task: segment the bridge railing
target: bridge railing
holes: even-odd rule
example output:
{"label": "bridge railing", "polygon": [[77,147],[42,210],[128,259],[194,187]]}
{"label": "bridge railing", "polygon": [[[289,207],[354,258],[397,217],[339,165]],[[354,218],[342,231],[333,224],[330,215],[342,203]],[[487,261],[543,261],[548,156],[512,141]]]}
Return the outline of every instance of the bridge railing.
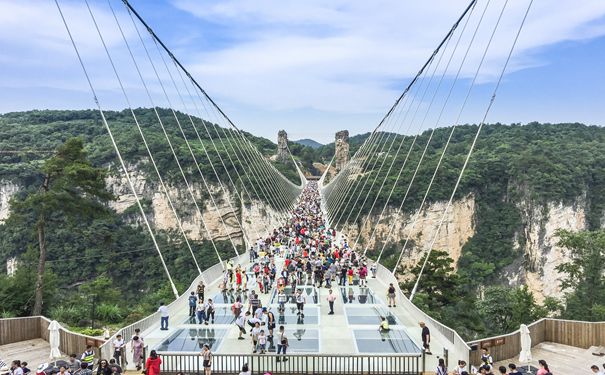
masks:
{"label": "bridge railing", "polygon": [[[188,309],[188,302],[189,292],[195,289],[200,281],[204,281],[207,288],[211,285],[219,281],[224,272],[222,263],[217,263],[202,272],[191,284],[189,288],[176,299],[167,306],[169,312],[169,316],[173,316],[180,312],[184,311]],[[100,348],[101,358],[112,358],[113,354],[113,349],[111,344],[117,335],[121,334],[125,341],[129,342],[137,328],[144,332],[154,326],[158,326],[160,321],[160,313],[156,312],[134,323],[120,329]],[[244,264],[248,259],[249,255],[243,254],[238,257],[231,258],[235,264]]]}
{"label": "bridge railing", "polygon": [[[284,356],[256,354],[213,354],[211,369],[213,374],[232,374],[239,373],[243,365],[247,363],[252,374],[263,374],[268,371],[275,375],[280,374],[296,375],[298,374],[335,375],[388,374],[409,375],[418,375],[422,373],[421,363],[422,355],[414,353],[410,354],[403,353],[394,355],[334,355],[312,354],[297,354]],[[162,360],[161,369],[161,374],[175,374],[179,372],[203,374],[203,359],[199,353],[175,353],[167,352],[159,354]],[[276,361],[279,357],[282,361]],[[283,361],[284,357],[288,361]]]}
{"label": "bridge railing", "polygon": [[377,266],[377,277],[387,283],[392,283],[397,290],[398,303],[405,307],[406,309],[417,322],[424,321],[428,325],[432,332],[436,331],[451,344],[451,347],[447,348],[449,353],[457,357],[453,360],[463,359],[469,361],[470,346],[460,336],[456,331],[448,327],[430,316],[411,302],[399,287],[399,282],[395,276],[388,269],[379,263]]}

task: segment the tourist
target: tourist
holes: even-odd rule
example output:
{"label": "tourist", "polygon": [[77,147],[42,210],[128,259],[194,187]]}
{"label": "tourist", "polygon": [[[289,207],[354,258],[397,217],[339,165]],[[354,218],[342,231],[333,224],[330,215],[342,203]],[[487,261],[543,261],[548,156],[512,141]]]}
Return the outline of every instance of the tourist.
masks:
{"label": "tourist", "polygon": [[31,373],[31,371],[28,367],[27,368],[28,364],[26,361],[22,361],[21,364],[21,368],[24,375]]}
{"label": "tourist", "polygon": [[157,311],[160,313],[161,317],[161,330],[168,330],[169,312],[167,306],[164,305],[164,302],[160,302],[160,305]]}
{"label": "tourist", "polygon": [[422,330],[421,335],[423,345],[423,349],[426,355],[432,355],[431,351],[430,350],[430,345],[431,337],[429,328],[426,326],[425,322],[422,321],[418,323]]}
{"label": "tourist", "polygon": [[74,375],[92,375],[92,365],[88,366],[90,365],[86,362],[82,361],[79,370],[75,371]]}
{"label": "tourist", "polygon": [[237,318],[235,322],[236,325],[239,329],[239,333],[238,340],[243,340],[246,338],[242,337],[242,334],[246,334],[245,323],[246,325],[246,319],[248,315],[249,317],[249,312],[242,313],[244,312],[242,312]]}
{"label": "tourist", "polygon": [[134,335],[132,339],[131,344],[132,348],[131,350],[133,354],[133,363],[138,371],[142,370],[141,369],[141,365],[143,357],[144,343],[142,339],[138,336]]}
{"label": "tourist", "polygon": [[270,309],[265,311],[267,319],[267,327],[269,332],[268,339],[272,341],[273,339],[273,332],[276,326],[276,323],[274,314]]}
{"label": "tourist", "polygon": [[208,344],[204,344],[202,352],[200,354],[203,358],[204,375],[211,375],[212,358],[212,354],[210,350],[210,348]]}
{"label": "tourist", "polygon": [[261,330],[259,322],[255,322],[255,324],[251,331],[252,345],[253,349],[253,353],[257,353],[258,343],[258,338],[260,334]]}
{"label": "tourist", "polygon": [[123,339],[121,334],[118,334],[114,340],[112,344],[112,346],[114,350],[113,356],[116,360],[117,364],[120,364],[123,353],[125,346],[126,345],[124,340]]}
{"label": "tourist", "polygon": [[396,290],[393,284],[394,283],[390,283],[387,291],[388,305],[388,307],[396,307],[396,299],[395,301],[396,294]]}
{"label": "tourist", "polygon": [[195,317],[196,312],[196,308],[198,297],[195,296],[195,292],[192,291],[190,294],[189,298],[188,296],[189,312],[189,316],[191,317]]}
{"label": "tourist", "polygon": [[254,290],[253,290],[250,295],[249,300],[249,307],[250,311],[254,312],[260,305],[260,301],[258,296],[255,292]]}
{"label": "tourist", "polygon": [[206,320],[206,305],[203,299],[200,299],[197,304],[196,311],[196,316],[198,324],[203,324]]}
{"label": "tourist", "polygon": [[145,367],[145,375],[159,375],[160,373],[160,366],[162,362],[161,358],[159,356],[155,350],[151,350],[149,357],[147,359]]}
{"label": "tourist", "polygon": [[550,374],[550,370],[548,365],[545,360],[542,359],[538,361],[538,363],[540,367],[537,372],[536,375],[546,375]]}
{"label": "tourist", "polygon": [[370,270],[372,274],[372,278],[376,278],[377,268],[377,267],[375,263],[373,263],[370,268]]}
{"label": "tourist", "polygon": [[240,371],[239,375],[251,375],[251,372],[247,363],[245,363],[242,367],[241,372]]}
{"label": "tourist", "polygon": [[488,366],[490,369],[491,370],[494,362],[492,357],[489,352],[489,348],[485,347],[483,349],[482,347],[481,364],[483,366]]}
{"label": "tourist", "polygon": [[70,375],[69,371],[68,371],[67,367],[63,366],[62,365],[59,369],[58,375]]}
{"label": "tourist", "polygon": [[466,361],[462,360],[458,360],[458,362],[457,366],[452,372],[453,375],[462,375],[463,373],[467,373],[466,366],[467,365]]}
{"label": "tourist", "polygon": [[243,305],[241,302],[241,297],[237,297],[235,302],[232,304],[231,309],[233,314],[236,319],[240,316],[242,311]]}
{"label": "tourist", "polygon": [[110,359],[109,363],[109,367],[113,375],[118,375],[122,373],[123,371],[121,366],[117,363],[115,359]]}
{"label": "tourist", "polygon": [[135,335],[143,344],[144,342],[144,340],[141,334],[141,332],[140,328],[135,328],[134,333],[131,339],[131,340],[134,339]]}
{"label": "tourist", "polygon": [[335,301],[337,298],[335,294],[334,295],[332,289],[330,289],[328,293],[329,293],[326,299],[328,300],[330,311],[328,314],[329,315],[333,315],[334,313],[334,305]]}
{"label": "tourist", "polygon": [[390,327],[388,321],[385,317],[381,317],[381,321],[379,325],[379,332],[383,333],[387,333],[390,331]]}
{"label": "tourist", "polygon": [[204,281],[200,281],[197,286],[196,292],[197,291],[198,300],[203,300],[205,299],[204,295],[205,291],[205,284],[202,282]]}
{"label": "tourist", "polygon": [[596,365],[592,365],[590,368],[593,373],[599,375],[604,375],[604,372],[600,370],[600,368]]}
{"label": "tourist", "polygon": [[501,375],[506,375],[507,373],[507,368],[504,366],[499,366],[498,370],[500,374]]}
{"label": "tourist", "polygon": [[19,360],[13,360],[11,364],[12,375],[23,375],[23,370],[21,367],[21,361]]}
{"label": "tourist", "polygon": [[260,354],[265,354],[266,345],[267,341],[267,337],[265,335],[265,331],[261,329],[258,338],[258,350],[260,350]]}
{"label": "tourist", "polygon": [[84,363],[91,369],[92,369],[94,362],[95,353],[92,347],[92,345],[87,345],[86,349],[81,356],[80,360],[84,365]]}
{"label": "tourist", "polygon": [[296,293],[296,297],[295,297],[297,308],[297,314],[305,316],[304,315],[304,305],[306,302],[306,298],[301,289],[298,289]]}
{"label": "tourist", "polygon": [[439,358],[438,363],[438,365],[436,371],[436,375],[448,375],[447,369],[445,365],[445,361],[443,358]]}
{"label": "tourist", "polygon": [[103,359],[102,358],[99,362],[99,365],[97,369],[96,375],[111,375],[112,373],[111,369],[107,360]]}
{"label": "tourist", "polygon": [[[287,336],[285,334],[285,329],[283,325],[279,327],[279,332],[278,339],[279,339],[277,347],[277,362],[281,362],[279,360],[288,361],[288,357],[287,359],[286,356],[287,349],[289,345]],[[283,356],[280,360],[280,353],[284,355]]]}
{"label": "tourist", "polygon": [[208,321],[211,320],[211,323],[214,324],[215,312],[215,307],[213,302],[212,299],[208,299],[205,316],[205,325],[208,325]]}
{"label": "tourist", "polygon": [[69,371],[72,375],[73,374],[80,369],[81,363],[81,361],[77,359],[77,355],[76,354],[72,354],[69,356],[68,363]]}
{"label": "tourist", "polygon": [[509,370],[509,375],[513,375],[520,374],[517,369],[515,364],[514,363],[510,363],[508,366]]}

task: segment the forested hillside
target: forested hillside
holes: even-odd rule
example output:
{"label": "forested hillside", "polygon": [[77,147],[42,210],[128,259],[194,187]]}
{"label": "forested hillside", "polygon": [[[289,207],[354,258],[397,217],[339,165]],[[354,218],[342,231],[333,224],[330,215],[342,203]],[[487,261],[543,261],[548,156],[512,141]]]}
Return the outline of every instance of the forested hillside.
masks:
{"label": "forested hillside", "polygon": [[[473,230],[455,258],[449,248],[435,248],[414,302],[469,338],[507,331],[517,324],[552,314],[579,319],[605,319],[605,301],[576,294],[537,301],[531,288],[516,288],[525,282],[524,273],[531,273],[547,283],[557,278],[567,294],[575,288],[590,290],[590,282],[573,282],[582,279],[582,266],[557,257],[557,270],[544,268],[546,256],[553,253],[555,246],[572,249],[580,242],[594,243],[603,239],[599,234],[575,239],[569,232],[553,239],[544,227],[556,208],[561,207],[577,216],[579,229],[596,230],[602,228],[605,214],[605,128],[580,124],[530,124],[524,125],[486,125],[455,197],[457,201],[473,200],[472,216],[463,218]],[[149,237],[137,227],[139,213],[134,208],[79,220],[55,217],[47,229],[48,265],[46,273],[44,313],[73,325],[85,326],[92,300],[82,296],[95,296],[99,318],[108,325],[132,321],[153,310],[160,299],[169,299],[171,294]],[[44,162],[56,154],[56,148],[72,137],[80,137],[92,166],[106,169],[109,176],[120,176],[113,149],[96,111],[32,111],[0,115],[0,199],[22,200],[42,186]],[[434,133],[412,184],[412,177],[430,136],[430,131],[408,137],[383,134],[396,147],[403,140],[402,153],[375,152],[369,156],[370,172],[351,179],[352,188],[363,175],[369,181],[362,190],[361,184],[341,200],[352,205],[358,197],[369,196],[365,204],[357,203],[355,215],[342,215],[347,227],[359,230],[364,222],[375,222],[393,186],[393,195],[387,204],[392,213],[407,194],[403,210],[408,217],[418,209],[452,128],[438,128]],[[6,316],[29,314],[33,303],[37,244],[34,218],[8,216],[7,202],[0,201],[0,246],[0,263],[16,255],[19,269],[13,278],[0,275],[0,312]],[[477,127],[473,124],[456,127],[427,199],[427,206],[448,200]],[[108,112],[108,118],[125,157],[143,176],[152,174],[144,146],[128,112]],[[137,109],[137,113],[159,167],[173,186],[182,184],[171,153],[150,109]],[[171,231],[157,230],[158,238],[178,287],[182,290],[196,273],[188,250]],[[207,122],[200,129],[201,143],[191,128],[184,129],[197,155],[204,155],[202,143],[206,148],[214,165],[220,165],[216,148],[225,160],[235,151],[228,144],[212,143],[212,139],[233,137],[232,133]],[[315,163],[328,164],[334,154],[334,144],[313,148],[290,142],[290,151],[311,172]],[[191,166],[193,162],[169,110],[159,111],[183,164]],[[205,268],[218,261],[206,240],[191,241]],[[390,267],[394,266],[404,238],[398,237],[388,243],[381,262]],[[276,145],[266,139],[246,135],[267,158],[275,153]],[[293,165],[276,163],[276,168],[298,185],[299,181]],[[212,184],[218,181],[205,156],[199,158],[201,170]],[[370,133],[350,137],[351,155],[355,153]],[[415,263],[399,269],[400,276],[409,276],[420,271]],[[217,241],[222,256],[234,255],[228,241]],[[598,266],[605,261],[602,249],[595,257],[580,258]],[[376,256],[384,238],[378,238],[368,249],[369,256]],[[221,180],[228,178],[223,168],[216,168]],[[409,292],[413,286],[406,278],[403,285]],[[237,180],[237,185],[255,183],[249,180]],[[413,242],[409,247],[420,252],[420,245]],[[571,218],[547,224],[567,224]],[[400,178],[395,185],[397,173],[404,166]],[[368,238],[361,237],[361,245],[367,245]],[[379,193],[379,187],[385,177],[385,186]],[[144,200],[147,210],[152,202]]]}
{"label": "forested hillside", "polygon": [[[43,313],[73,325],[85,324],[94,297],[98,319],[107,324],[136,320],[154,310],[161,299],[170,300],[172,296],[149,235],[135,224],[140,222],[139,210],[134,206],[119,213],[111,209],[102,215],[72,218],[62,212],[53,214],[46,227],[47,263],[44,292],[45,300]],[[122,176],[115,153],[97,111],[32,111],[0,115],[0,212],[5,220],[0,226],[0,259],[3,269],[7,259],[16,257],[18,270],[14,277],[7,277],[5,272],[0,273],[0,314],[8,316],[29,314],[32,309],[38,252],[35,215],[15,215],[15,207],[43,187],[45,162],[54,157],[58,147],[74,136],[82,140],[87,159],[95,166],[106,170],[108,176]],[[156,184],[146,149],[128,111],[114,112],[108,111],[106,115],[124,159],[138,173],[149,177],[149,183]],[[168,184],[179,186],[183,183],[165,138],[151,109],[137,109],[136,113],[156,162]],[[197,273],[187,245],[172,231],[156,230],[157,239],[179,290],[186,288]],[[226,162],[230,156],[236,165],[225,162],[233,178],[235,168],[250,167],[239,164],[228,138],[235,142],[233,133],[208,122],[195,118],[202,141],[221,180],[227,181],[228,177],[217,156],[215,146]],[[158,109],[169,136],[175,147],[181,163],[191,171],[193,160],[177,127],[171,111]],[[210,184],[216,185],[217,179],[191,126],[183,128],[198,158],[200,168]],[[218,260],[209,242],[204,239],[190,242],[203,268],[216,264]],[[267,140],[247,134],[247,138],[267,157],[275,153],[276,145]],[[273,164],[296,184],[301,182],[292,164]],[[223,257],[235,256],[229,241],[219,239],[216,246]],[[246,184],[254,199],[261,199],[250,186],[256,179],[235,180],[236,185]],[[203,208],[208,193],[200,190]],[[143,198],[145,209],[150,210],[150,199]],[[182,123],[188,122],[184,114],[178,113]]]}

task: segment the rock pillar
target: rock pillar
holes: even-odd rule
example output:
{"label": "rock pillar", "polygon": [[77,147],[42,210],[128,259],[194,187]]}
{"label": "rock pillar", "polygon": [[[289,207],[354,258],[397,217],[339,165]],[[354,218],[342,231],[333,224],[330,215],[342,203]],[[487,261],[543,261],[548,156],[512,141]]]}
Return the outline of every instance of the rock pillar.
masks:
{"label": "rock pillar", "polygon": [[335,167],[337,171],[342,170],[349,160],[349,134],[348,130],[344,130],[336,133],[335,138]]}
{"label": "rock pillar", "polygon": [[285,130],[281,130],[278,132],[277,151],[277,160],[283,162],[287,162],[289,158],[288,151],[288,141],[287,134]]}

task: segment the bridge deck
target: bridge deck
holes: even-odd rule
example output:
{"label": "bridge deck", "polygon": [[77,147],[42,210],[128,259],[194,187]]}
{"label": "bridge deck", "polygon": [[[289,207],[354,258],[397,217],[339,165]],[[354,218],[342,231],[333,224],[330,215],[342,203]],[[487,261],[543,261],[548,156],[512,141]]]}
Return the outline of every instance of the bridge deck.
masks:
{"label": "bridge deck", "polygon": [[[295,304],[289,304],[283,317],[278,315],[276,305],[271,302],[275,289],[271,289],[270,293],[260,295],[263,306],[269,306],[275,314],[278,326],[284,324],[290,343],[288,354],[334,354],[338,355],[371,354],[420,353],[421,343],[420,335],[421,329],[402,304],[390,309],[385,304],[387,285],[378,279],[368,278],[369,291],[366,303],[359,303],[359,287],[353,287],[355,299],[354,303],[344,303],[344,295],[348,297],[349,287],[345,287],[343,295],[338,285],[333,285],[333,291],[338,297],[335,304],[335,315],[328,315],[329,309],[326,299],[329,290],[325,287],[313,289],[318,295],[308,297],[303,320],[296,315]],[[197,324],[189,318],[187,306],[183,306],[176,315],[170,317],[170,327],[168,331],[159,330],[159,323],[143,333],[147,346],[160,352],[200,353],[203,343],[210,343],[214,353],[235,354],[252,353],[252,343],[248,334],[245,340],[238,340],[238,329],[233,320],[230,308],[231,303],[223,303],[225,298],[218,289],[218,279],[206,287],[206,297],[222,302],[215,305],[217,314],[215,324],[203,325]],[[443,356],[444,346],[450,349],[450,364],[454,364],[458,359],[447,341],[438,332],[433,331],[431,350],[434,354],[426,357],[426,369],[436,368],[438,359]],[[381,315],[388,316],[389,312],[396,323],[391,325],[391,332],[383,336],[377,331]],[[267,355],[275,354],[275,346],[268,350]],[[277,257],[276,264],[281,267],[282,260]]]}

